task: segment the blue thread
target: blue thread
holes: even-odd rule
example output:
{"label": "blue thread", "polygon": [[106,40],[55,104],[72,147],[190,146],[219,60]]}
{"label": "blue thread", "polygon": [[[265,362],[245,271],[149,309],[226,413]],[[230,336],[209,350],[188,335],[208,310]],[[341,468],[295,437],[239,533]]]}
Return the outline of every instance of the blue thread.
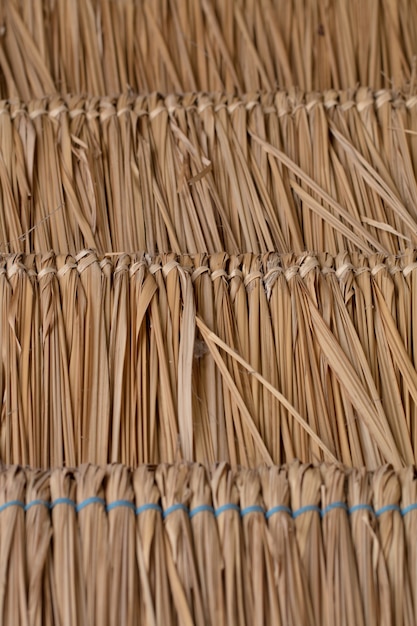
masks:
{"label": "blue thread", "polygon": [[[124,507],[134,511],[137,515],[150,510],[162,513],[164,518],[176,511],[181,510],[187,513],[192,518],[200,512],[209,512],[218,517],[223,513],[229,511],[239,512],[242,518],[251,513],[263,513],[267,519],[280,512],[290,515],[295,519],[304,513],[317,512],[323,517],[333,509],[343,509],[351,515],[362,510],[375,514],[377,518],[387,512],[399,512],[403,516],[417,509],[417,503],[413,503],[402,509],[398,505],[392,504],[375,511],[371,505],[362,503],[353,506],[349,508],[344,502],[336,501],[321,509],[315,505],[308,505],[293,511],[287,506],[281,505],[272,508],[266,511],[258,504],[241,509],[237,504],[228,503],[216,509],[209,505],[202,505],[189,510],[186,505],[179,503],[174,505],[163,511],[160,505],[155,503],[148,503],[136,508],[132,502],[125,500],[117,500],[106,506],[107,512],[120,507]],[[9,501],[0,506],[0,513],[8,508],[15,506],[22,508],[26,512],[35,506],[43,506],[48,509],[52,509],[61,504],[65,504],[74,508],[78,513],[90,504],[100,504],[105,506],[105,499],[98,497],[89,497],[77,505],[72,499],[64,497],[50,502],[40,499],[34,500],[26,504],[19,500]]]}
{"label": "blue thread", "polygon": [[411,504],[401,510],[401,513],[403,517],[414,510],[417,510],[417,503],[412,503],[414,504]]}
{"label": "blue thread", "polygon": [[158,512],[162,514],[162,509],[160,505],[153,503],[148,503],[136,508],[136,515],[140,515],[140,514],[149,510],[153,510]]}
{"label": "blue thread", "polygon": [[214,509],[212,506],[208,505],[200,505],[189,511],[189,516],[191,520],[195,515],[196,515],[203,512],[208,512],[214,514]]}
{"label": "blue thread", "polygon": [[233,503],[230,503],[223,505],[218,508],[215,510],[215,514],[216,518],[223,513],[228,511],[232,511],[239,512],[240,514],[240,509],[238,505]]}
{"label": "blue thread", "polygon": [[266,519],[268,519],[274,515],[278,513],[286,513],[291,516],[292,516],[292,512],[290,508],[283,505],[279,505],[274,507],[265,512]]}
{"label": "blue thread", "polygon": [[354,513],[362,510],[367,511],[373,514],[375,513],[375,512],[372,506],[368,504],[358,504],[349,508],[349,513],[350,515]]}
{"label": "blue thread", "polygon": [[249,514],[254,513],[260,513],[265,514],[265,510],[261,506],[257,505],[252,505],[241,510],[240,514],[242,518]]}
{"label": "blue thread", "polygon": [[117,508],[127,508],[133,511],[134,512],[136,511],[135,506],[131,501],[125,500],[117,500],[107,505],[106,509],[107,513]]}
{"label": "blue thread", "polygon": [[188,509],[186,505],[180,503],[176,504],[175,504],[168,508],[163,512],[163,515],[164,519],[172,513],[173,513],[180,510],[186,512],[188,515]]}
{"label": "blue thread", "polygon": [[376,517],[380,517],[383,514],[387,512],[400,512],[401,514],[401,508],[397,505],[392,504],[383,507],[375,512]]}
{"label": "blue thread", "polygon": [[68,498],[64,497],[62,498],[58,498],[51,503],[50,507],[51,509],[56,508],[54,507],[58,505],[65,504],[71,506],[74,508],[76,507],[76,503],[72,500]]}
{"label": "blue thread", "polygon": [[313,512],[319,513],[321,516],[321,510],[318,506],[314,505],[309,505],[302,507],[295,511],[293,511],[293,518],[295,519],[297,518],[304,513]]}
{"label": "blue thread", "polygon": [[331,503],[324,508],[321,513],[322,518],[323,517],[328,513],[332,511],[332,510],[341,509],[347,512],[348,512],[348,507],[344,502],[338,501],[334,501],[336,502]]}
{"label": "blue thread", "polygon": [[77,503],[76,509],[77,513],[78,513],[86,507],[92,504],[100,504],[104,506],[105,506],[105,501],[103,498],[97,497],[91,497],[81,501],[78,505]]}
{"label": "blue thread", "polygon": [[8,508],[15,506],[17,506],[23,509],[24,511],[25,506],[24,502],[23,502],[19,500],[11,500],[13,501],[9,501],[0,506],[0,513],[7,509]]}
{"label": "blue thread", "polygon": [[48,510],[51,508],[51,504],[49,502],[42,500],[38,499],[30,502],[25,505],[25,510],[26,512],[35,506],[45,506]]}

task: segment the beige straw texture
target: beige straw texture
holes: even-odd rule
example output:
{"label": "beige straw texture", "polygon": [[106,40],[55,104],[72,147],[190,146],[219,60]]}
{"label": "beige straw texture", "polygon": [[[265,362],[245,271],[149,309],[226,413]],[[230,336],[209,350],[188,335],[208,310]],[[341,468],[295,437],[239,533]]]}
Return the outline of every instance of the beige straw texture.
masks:
{"label": "beige straw texture", "polygon": [[417,2],[413,0],[0,0],[0,511],[0,624],[7,626],[230,626],[412,626],[417,623],[417,181]]}
{"label": "beige straw texture", "polygon": [[411,626],[417,620],[415,599],[416,577],[409,546],[414,543],[417,522],[416,477],[411,468],[396,472],[386,465],[372,473],[329,465],[314,466],[295,463],[285,466],[233,470],[225,463],[207,470],[196,464],[140,466],[133,470],[121,465],[40,471],[12,467],[0,469],[0,550],[1,554],[0,619],[6,625],[95,624],[238,625],[273,624],[332,626],[346,624]]}
{"label": "beige straw texture", "polygon": [[253,467],[260,463],[283,463],[296,457],[305,462],[324,460],[373,469],[387,461],[397,467],[414,463],[417,455],[417,401],[416,343],[417,255],[412,249],[401,257],[353,254],[329,255],[202,255],[188,256],[164,255],[152,259],[143,254],[97,257],[92,251],[83,251],[76,257],[65,255],[11,255],[0,258],[0,330],[1,360],[0,392],[2,399],[0,456],[4,462],[50,467],[88,462],[157,463],[182,459],[210,463],[217,461]]}
{"label": "beige straw texture", "polygon": [[87,247],[102,253],[142,251],[188,253],[286,252],[325,251],[335,255],[343,250],[395,254],[417,243],[417,188],[415,176],[417,165],[417,97],[407,98],[391,91],[372,92],[365,88],[343,92],[327,91],[321,95],[292,91],[240,97],[200,94],[89,99],[78,96],[46,98],[25,103],[15,100],[0,102],[0,251],[76,253]]}
{"label": "beige straw texture", "polygon": [[377,89],[384,88],[406,89],[409,94],[415,92],[416,70],[417,6],[414,0],[169,0],[3,0],[0,6],[0,97],[19,97],[27,100],[54,93],[88,93],[96,96],[120,94],[130,89],[136,92],[226,91],[230,93],[242,93],[295,85],[308,91],[354,87],[358,83]]}

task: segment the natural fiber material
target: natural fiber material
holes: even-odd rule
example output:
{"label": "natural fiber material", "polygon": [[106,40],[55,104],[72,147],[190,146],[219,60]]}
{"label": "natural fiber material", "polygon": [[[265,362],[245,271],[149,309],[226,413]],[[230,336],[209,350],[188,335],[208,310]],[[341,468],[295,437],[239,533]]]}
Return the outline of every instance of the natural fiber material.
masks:
{"label": "natural fiber material", "polygon": [[341,624],[410,626],[416,622],[417,582],[414,563],[417,516],[417,482],[413,468],[396,473],[387,465],[370,474],[359,469],[349,471],[333,465],[311,466],[294,463],[289,466],[233,470],[223,463],[208,471],[197,465],[141,466],[133,470],[117,465],[105,467],[83,466],[75,470],[61,468],[43,472],[11,466],[0,471],[0,551],[2,558],[0,597],[0,621],[6,625],[98,624],[231,625],[274,624],[331,626]]}
{"label": "natural fiber material", "polygon": [[122,93],[129,89],[140,92],[226,91],[230,93],[273,89],[279,86],[299,86],[310,91],[331,88],[350,88],[359,83],[378,89],[384,87],[405,88],[409,94],[415,90],[415,63],[417,31],[417,6],[413,0],[341,0],[337,1],[287,0],[152,0],[2,0],[0,7],[1,36],[0,61],[2,97],[17,96],[27,100],[56,92],[87,93],[97,95]]}
{"label": "natural fiber material", "polygon": [[405,0],[0,0],[0,461],[0,482],[0,623],[9,626],[178,625],[411,626],[417,622],[417,481],[413,465],[417,460],[417,60],[417,2]]}
{"label": "natural fiber material", "polygon": [[417,270],[416,253],[411,250],[400,258],[358,255],[263,255],[164,256],[153,260],[143,255],[98,256],[86,250],[76,257],[11,255],[1,259],[0,268],[1,422],[0,457],[4,462],[46,467],[85,462],[122,462],[128,464],[170,462],[182,458],[206,463],[223,460],[247,466],[292,460],[339,460],[347,465],[375,467],[386,461],[397,467],[414,463],[417,457],[417,411],[416,334]]}
{"label": "natural fiber material", "polygon": [[29,102],[7,101],[0,103],[0,251],[76,253],[86,247],[105,253],[144,250],[153,255],[159,252],[255,252],[326,251],[334,255],[343,250],[395,254],[417,243],[417,188],[415,174],[417,167],[417,97],[405,98],[388,91],[373,93],[363,88],[349,92],[328,91],[321,95],[293,91],[240,98],[205,94],[90,99],[80,97],[50,98]]}

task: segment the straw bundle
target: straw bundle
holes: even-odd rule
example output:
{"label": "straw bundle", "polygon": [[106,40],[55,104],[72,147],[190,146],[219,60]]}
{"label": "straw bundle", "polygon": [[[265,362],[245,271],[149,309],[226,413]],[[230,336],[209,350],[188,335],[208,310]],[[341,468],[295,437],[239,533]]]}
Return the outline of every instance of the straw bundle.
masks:
{"label": "straw bundle", "polygon": [[221,625],[411,625],[417,622],[417,480],[412,466],[417,462],[417,88],[417,3],[409,0],[47,0],[4,0],[0,5],[0,460],[0,505],[0,623],[8,625]]}
{"label": "straw bundle", "polygon": [[17,96],[27,100],[58,92],[88,93],[92,95],[118,94],[130,89],[140,92],[226,91],[230,93],[274,89],[278,86],[296,85],[307,90],[351,88],[358,83],[376,88],[406,88],[409,94],[415,90],[415,64],[417,29],[417,6],[413,0],[319,0],[241,0],[237,1],[211,0],[44,0],[3,0],[0,7],[1,39],[0,55],[1,97]]}
{"label": "straw bundle", "polygon": [[313,466],[294,463],[288,466],[233,470],[223,463],[207,471],[197,464],[142,466],[132,470],[120,465],[41,471],[11,467],[0,470],[0,549],[1,557],[0,618],[3,624],[124,624],[184,624],[189,625],[248,624],[363,625],[410,625],[416,623],[417,579],[414,559],[417,516],[417,480],[411,468],[397,473],[385,465],[373,473],[328,465]]}
{"label": "straw bundle", "polygon": [[30,102],[4,101],[0,104],[0,251],[76,253],[85,248],[96,249],[99,253],[145,250],[152,255],[162,252],[255,252],[325,251],[334,255],[343,250],[395,254],[417,243],[417,200],[416,169],[417,97],[405,98],[391,91],[372,92],[361,88],[355,91],[306,94],[295,90],[241,98],[220,95],[148,96],[90,99],[77,96],[46,98]]}
{"label": "straw bundle", "polygon": [[152,259],[142,254],[99,257],[87,250],[74,257],[67,255],[9,255],[0,259],[0,343],[2,347],[0,389],[2,399],[0,456],[5,462],[47,467],[91,462],[156,463],[184,459],[210,463],[221,460],[252,467],[261,462],[337,460],[349,466],[374,468],[387,461],[396,467],[414,463],[417,457],[417,405],[416,338],[417,266],[416,251],[397,258],[344,253],[334,258],[329,255],[227,255],[163,256]]}

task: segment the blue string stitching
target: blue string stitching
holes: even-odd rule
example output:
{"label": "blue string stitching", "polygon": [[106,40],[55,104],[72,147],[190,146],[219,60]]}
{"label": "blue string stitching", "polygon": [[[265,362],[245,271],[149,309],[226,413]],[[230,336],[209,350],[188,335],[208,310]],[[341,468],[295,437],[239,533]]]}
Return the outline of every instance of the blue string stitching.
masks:
{"label": "blue string stitching", "polygon": [[312,512],[317,512],[320,516],[322,511],[319,506],[313,505],[308,505],[303,507],[302,507],[295,511],[293,511],[293,518],[295,519],[299,517],[301,515],[305,513]]}
{"label": "blue string stitching", "polygon": [[215,510],[215,516],[216,518],[223,513],[229,511],[234,511],[240,513],[240,507],[236,504],[232,503],[228,503],[228,504],[223,505],[216,509]]}
{"label": "blue string stitching", "polygon": [[339,501],[334,501],[336,502],[331,503],[324,508],[321,512],[321,517],[324,517],[325,515],[333,510],[337,509],[341,509],[347,511],[345,512],[349,512],[349,509],[347,505],[343,502]]}
{"label": "blue string stitching", "polygon": [[164,509],[163,516],[165,520],[171,513],[181,510],[187,513],[188,514],[189,512],[188,507],[183,504],[179,503],[173,505],[165,510]]}
{"label": "blue string stitching", "polygon": [[319,514],[322,518],[330,512],[337,509],[343,510],[350,515],[360,511],[367,511],[378,517],[388,512],[399,512],[403,517],[413,511],[417,511],[417,503],[413,503],[402,509],[396,504],[387,505],[377,510],[368,504],[362,503],[348,507],[343,501],[336,501],[328,505],[323,509],[316,505],[308,505],[293,511],[285,505],[278,505],[266,511],[260,505],[254,505],[241,509],[236,503],[227,503],[215,509],[210,505],[202,505],[189,510],[185,504],[179,503],[170,506],[164,511],[160,505],[155,503],[147,503],[136,508],[133,502],[126,500],[117,500],[107,505],[103,498],[93,496],[84,500],[77,504],[74,500],[64,497],[58,498],[51,502],[39,499],[34,500],[26,504],[19,500],[11,500],[0,506],[0,513],[11,507],[19,507],[26,512],[35,506],[43,506],[50,510],[61,504],[71,506],[78,513],[91,504],[98,504],[105,506],[107,513],[117,508],[127,508],[133,511],[137,515],[151,510],[162,514],[164,519],[172,513],[180,510],[188,514],[191,519],[199,513],[206,512],[213,514],[216,518],[228,511],[238,512],[242,518],[251,513],[262,513],[267,520],[277,513],[285,513],[296,519],[305,513],[314,512]]}
{"label": "blue string stitching", "polygon": [[76,507],[77,514],[78,513],[82,510],[88,506],[92,504],[100,504],[103,506],[107,505],[106,504],[104,499],[99,497],[90,497],[80,502]]}
{"label": "blue string stitching", "polygon": [[196,515],[203,512],[208,512],[214,514],[215,512],[213,507],[209,505],[200,505],[189,511],[189,516],[191,520],[195,515]]}
{"label": "blue string stitching", "polygon": [[106,511],[109,512],[117,508],[127,508],[133,511],[135,513],[136,509],[135,505],[131,502],[127,500],[116,500],[106,506]]}
{"label": "blue string stitching", "polygon": [[72,500],[68,498],[64,497],[55,500],[51,502],[50,507],[52,509],[59,505],[64,504],[68,505],[74,508],[76,508],[76,503]]}
{"label": "blue string stitching", "polygon": [[401,508],[397,505],[392,504],[383,507],[380,509],[375,511],[375,516],[378,517],[387,512],[392,512],[396,511],[401,513]]}
{"label": "blue string stitching", "polygon": [[153,510],[158,512],[162,515],[162,509],[160,505],[153,503],[149,503],[141,506],[136,509],[136,515],[140,515],[140,514],[149,510]]}
{"label": "blue string stitching", "polygon": [[262,506],[257,505],[253,505],[245,508],[241,510],[240,514],[242,518],[249,514],[254,513],[261,513],[265,516],[265,511]]}
{"label": "blue string stitching", "polygon": [[417,510],[417,503],[414,503],[409,505],[403,509],[401,511],[402,516],[404,516],[411,512],[415,510]]}
{"label": "blue string stitching", "polygon": [[267,520],[268,519],[274,515],[281,512],[286,513],[292,517],[292,510],[288,507],[283,505],[279,505],[272,508],[265,512],[265,516]]}
{"label": "blue string stitching", "polygon": [[375,512],[372,506],[368,504],[358,504],[358,505],[351,506],[349,510],[349,514],[354,514],[352,513],[358,512],[362,510],[370,512],[372,514],[376,513]]}
{"label": "blue string stitching", "polygon": [[42,500],[38,499],[32,501],[25,505],[24,509],[25,511],[26,512],[35,506],[43,506],[47,508],[48,510],[51,508],[51,504],[49,502]]}
{"label": "blue string stitching", "polygon": [[18,500],[11,500],[13,501],[9,501],[0,506],[0,513],[7,509],[8,508],[15,506],[17,506],[23,509],[25,508],[25,506],[23,502]]}

